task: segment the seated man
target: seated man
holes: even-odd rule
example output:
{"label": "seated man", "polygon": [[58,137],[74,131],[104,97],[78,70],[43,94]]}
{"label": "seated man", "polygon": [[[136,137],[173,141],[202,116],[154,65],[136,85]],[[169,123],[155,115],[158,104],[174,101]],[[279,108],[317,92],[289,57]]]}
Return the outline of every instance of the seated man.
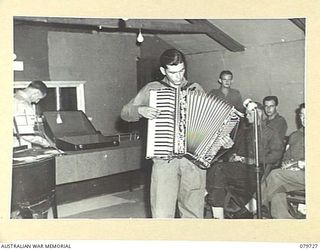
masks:
{"label": "seated man", "polygon": [[32,81],[25,89],[17,91],[14,96],[13,105],[14,130],[13,145],[14,147],[26,145],[30,147],[34,144],[39,145],[43,147],[48,147],[51,145],[42,135],[37,135],[34,128],[38,117],[34,106],[42,99],[46,97],[47,93],[47,86],[41,81]]}
{"label": "seated man", "polygon": [[[285,143],[285,138],[287,130],[287,123],[284,117],[283,117],[279,114],[277,109],[278,107],[279,101],[277,97],[278,96],[267,96],[263,98],[264,114],[267,116],[263,120],[264,123],[279,133],[279,136],[281,140]],[[269,166],[265,171],[262,180],[264,180],[273,168],[277,168],[280,166]]]}
{"label": "seated man", "polygon": [[[216,218],[224,218],[223,208],[227,206],[226,199],[228,191],[232,186],[238,190],[237,194],[244,205],[250,199],[255,191],[256,186],[256,175],[255,171],[253,127],[254,118],[253,111],[247,110],[247,119],[250,125],[247,129],[242,130],[240,135],[238,136],[234,149],[233,147],[234,152],[231,157],[229,162],[222,162],[216,163],[208,170],[207,177],[207,190],[208,194],[207,199],[208,203],[213,207],[213,216]],[[265,165],[279,163],[282,155],[283,143],[276,131],[263,123],[260,122],[262,117],[263,109],[261,104],[257,108],[258,119],[259,143],[259,163]]]}
{"label": "seated man", "polygon": [[279,102],[277,96],[266,96],[263,100],[264,110],[266,115],[266,119],[263,121],[269,126],[278,132],[281,139],[284,140],[287,130],[287,123],[284,117],[283,117],[279,114],[277,109]]}
{"label": "seated man", "polygon": [[305,105],[304,103],[299,106],[299,116],[301,123],[301,128],[294,132],[290,135],[288,145],[284,155],[281,169],[277,169],[273,170],[262,184],[261,188],[262,200],[262,204],[268,207],[268,203],[271,202],[271,217],[279,219],[293,219],[288,210],[288,206],[286,196],[286,192],[301,190],[305,189],[305,149],[304,138],[305,116]]}

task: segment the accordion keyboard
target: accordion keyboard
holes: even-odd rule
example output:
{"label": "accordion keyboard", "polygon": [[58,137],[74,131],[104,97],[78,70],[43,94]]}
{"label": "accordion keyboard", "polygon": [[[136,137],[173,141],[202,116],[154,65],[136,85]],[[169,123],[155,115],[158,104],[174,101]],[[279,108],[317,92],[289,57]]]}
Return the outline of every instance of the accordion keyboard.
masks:
{"label": "accordion keyboard", "polygon": [[173,154],[174,145],[175,129],[175,95],[174,91],[170,90],[165,90],[161,91],[151,90],[150,93],[150,99],[149,106],[156,108],[160,110],[160,115],[155,119],[148,121],[147,151],[146,156],[147,158],[154,157],[163,158],[167,159],[171,155]]}

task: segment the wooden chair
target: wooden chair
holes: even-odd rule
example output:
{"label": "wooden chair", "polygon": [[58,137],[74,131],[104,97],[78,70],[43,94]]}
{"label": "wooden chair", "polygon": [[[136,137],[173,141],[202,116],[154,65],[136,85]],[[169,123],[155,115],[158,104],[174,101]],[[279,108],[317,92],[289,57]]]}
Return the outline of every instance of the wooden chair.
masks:
{"label": "wooden chair", "polygon": [[306,205],[305,198],[305,190],[297,190],[299,191],[295,191],[289,192],[287,194],[287,199],[289,211],[292,216],[297,219],[304,219],[306,218],[306,214],[303,212],[302,212],[300,208]]}

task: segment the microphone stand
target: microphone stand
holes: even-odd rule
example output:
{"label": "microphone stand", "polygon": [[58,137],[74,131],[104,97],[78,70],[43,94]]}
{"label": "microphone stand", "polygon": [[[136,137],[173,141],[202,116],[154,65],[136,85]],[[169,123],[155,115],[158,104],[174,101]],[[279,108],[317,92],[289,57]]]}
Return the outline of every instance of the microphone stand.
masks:
{"label": "microphone stand", "polygon": [[256,191],[257,197],[256,201],[257,209],[257,217],[258,219],[262,219],[261,206],[262,201],[261,198],[261,191],[260,174],[261,170],[259,166],[259,143],[258,124],[258,113],[256,108],[253,110],[254,114],[254,134],[255,158],[255,162],[256,182]]}

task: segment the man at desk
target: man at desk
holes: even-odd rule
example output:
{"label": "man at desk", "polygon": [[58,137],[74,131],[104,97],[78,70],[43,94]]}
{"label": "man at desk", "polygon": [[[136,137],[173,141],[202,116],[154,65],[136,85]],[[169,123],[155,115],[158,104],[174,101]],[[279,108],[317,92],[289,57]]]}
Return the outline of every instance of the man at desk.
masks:
{"label": "man at desk", "polygon": [[47,92],[47,86],[41,81],[32,81],[25,89],[17,91],[14,96],[13,119],[14,117],[14,130],[15,134],[13,147],[26,145],[30,147],[33,143],[45,147],[49,147],[50,145],[48,141],[40,135],[36,135],[34,127],[37,120],[37,117],[34,105],[38,103],[42,99],[46,96]]}

